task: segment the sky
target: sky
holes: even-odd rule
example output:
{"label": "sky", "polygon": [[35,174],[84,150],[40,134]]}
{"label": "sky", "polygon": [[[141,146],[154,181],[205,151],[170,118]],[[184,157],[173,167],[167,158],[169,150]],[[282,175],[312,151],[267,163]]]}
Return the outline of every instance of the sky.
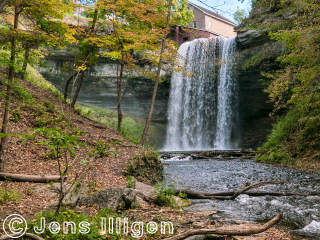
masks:
{"label": "sky", "polygon": [[[236,8],[247,10],[245,11],[249,12],[251,8],[251,0],[246,0],[242,3],[238,0],[188,0],[193,3],[204,7],[214,11],[227,18],[234,22],[233,13],[238,9]],[[205,5],[209,5],[215,9],[210,8]]]}

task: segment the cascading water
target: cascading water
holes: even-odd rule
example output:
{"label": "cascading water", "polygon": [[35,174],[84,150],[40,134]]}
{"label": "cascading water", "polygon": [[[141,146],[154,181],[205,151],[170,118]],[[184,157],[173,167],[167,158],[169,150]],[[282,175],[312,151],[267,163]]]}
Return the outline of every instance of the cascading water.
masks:
{"label": "cascading water", "polygon": [[237,81],[233,75],[233,60],[235,49],[235,39],[227,39],[219,37],[207,39],[198,39],[182,44],[179,49],[177,58],[180,67],[180,71],[175,71],[172,76],[169,103],[167,136],[164,150],[193,150],[216,149],[227,149],[237,147],[237,129],[236,125],[238,117]]}
{"label": "cascading water", "polygon": [[238,92],[236,79],[234,75],[232,70],[233,66],[233,58],[235,50],[235,38],[223,40],[223,45],[221,51],[221,64],[219,76],[218,93],[218,106],[216,139],[215,140],[215,147],[219,149],[224,149],[233,147],[236,143],[232,143],[232,124],[237,122],[238,118]]}

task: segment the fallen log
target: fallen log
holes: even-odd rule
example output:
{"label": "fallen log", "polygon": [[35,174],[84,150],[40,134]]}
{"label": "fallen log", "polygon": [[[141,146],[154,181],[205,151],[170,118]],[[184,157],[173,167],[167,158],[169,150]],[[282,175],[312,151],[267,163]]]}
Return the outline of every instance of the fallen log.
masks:
{"label": "fallen log", "polygon": [[[22,237],[31,238],[31,239],[40,240],[44,240],[44,239],[34,234],[29,233],[25,233]],[[1,235],[0,240],[7,240],[15,238],[19,238],[21,236],[18,234],[14,235],[10,236],[12,237],[6,236],[8,235],[2,236]]]}
{"label": "fallen log", "polygon": [[211,234],[229,236],[247,236],[260,233],[265,231],[267,230],[276,224],[279,223],[282,218],[282,214],[279,214],[279,215],[275,217],[266,223],[262,225],[254,225],[250,226],[246,225],[245,226],[241,228],[241,225],[238,225],[218,227],[210,229],[198,229],[190,230],[180,234],[167,238],[163,239],[166,240],[181,240],[191,236],[198,235],[204,235]]}
{"label": "fallen log", "polygon": [[262,182],[255,184],[250,185],[242,189],[237,192],[236,192],[231,196],[213,196],[214,199],[225,200],[233,200],[239,196],[239,195],[243,194],[249,190],[255,188],[256,188],[267,185],[282,184],[284,183],[282,182],[268,181],[270,182]]}
{"label": "fallen log", "polygon": [[6,180],[20,182],[24,182],[43,183],[58,182],[62,179],[61,178],[59,175],[45,176],[32,175],[18,174],[8,173],[0,172],[0,180]]}
{"label": "fallen log", "polygon": [[320,196],[320,192],[312,192],[306,193],[288,192],[271,192],[259,191],[256,191],[252,192],[247,192],[244,194],[251,196],[302,196],[306,197],[311,196]]}
{"label": "fallen log", "polygon": [[229,200],[233,200],[237,197],[242,194],[247,194],[247,191],[251,189],[261,187],[261,186],[277,184],[281,184],[284,182],[279,182],[272,181],[268,182],[261,182],[256,184],[250,185],[238,191],[218,192],[213,193],[209,193],[197,192],[189,190],[175,190],[175,193],[180,194],[178,193],[183,193],[187,195],[188,198],[192,199],[210,199]]}
{"label": "fallen log", "polygon": [[208,199],[212,198],[212,195],[208,193],[192,191],[190,190],[185,190],[179,189],[181,190],[174,190],[175,194],[179,194],[181,193],[185,194],[187,198],[192,199]]}
{"label": "fallen log", "polygon": [[[225,192],[207,193],[191,191],[192,190],[175,190],[176,195],[177,194],[182,193],[186,194],[189,199],[219,199],[219,197],[226,196],[232,196],[236,193],[235,191]],[[249,191],[242,194],[244,194],[255,197],[264,196],[301,196],[305,197],[312,196],[320,196],[320,192],[310,192],[306,193],[290,192],[277,192],[257,191]]]}

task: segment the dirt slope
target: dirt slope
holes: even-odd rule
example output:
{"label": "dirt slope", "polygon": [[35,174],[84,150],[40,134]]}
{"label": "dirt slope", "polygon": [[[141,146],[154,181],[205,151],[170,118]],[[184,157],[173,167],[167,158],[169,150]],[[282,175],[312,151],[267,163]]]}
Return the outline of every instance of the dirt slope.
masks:
{"label": "dirt slope", "polygon": [[[100,124],[81,116],[75,112],[70,112],[67,106],[56,96],[52,93],[35,86],[27,81],[19,81],[19,85],[23,86],[32,96],[34,100],[30,107],[25,102],[27,97],[21,97],[19,92],[15,92],[12,101],[9,128],[10,133],[32,133],[34,128],[43,127],[51,128],[62,127],[69,124],[71,129],[77,129],[85,133],[79,139],[88,145],[94,150],[99,142],[110,145],[106,148],[106,156],[98,156],[92,157],[88,156],[88,148],[79,148],[75,158],[70,163],[68,178],[69,182],[75,177],[76,173],[81,173],[80,181],[91,191],[95,191],[109,187],[120,186],[126,186],[126,179],[122,174],[128,160],[141,150],[141,147],[129,142],[113,130],[106,128]],[[30,140],[26,141],[18,137],[9,137],[8,145],[4,155],[6,160],[5,171],[11,173],[45,175],[54,175],[58,174],[58,168],[56,160],[49,157],[49,152],[47,147],[36,144]],[[4,204],[0,204],[0,218],[10,213],[18,213],[26,215],[38,212],[46,207],[56,199],[56,196],[47,193],[45,184],[7,182],[0,181],[0,188],[13,190],[20,195],[20,200],[16,202],[8,202]],[[0,109],[3,110],[3,98],[0,99]],[[80,164],[81,160],[87,160],[87,164]],[[4,85],[0,85],[1,92],[5,89]],[[4,112],[0,111],[1,120]]]}

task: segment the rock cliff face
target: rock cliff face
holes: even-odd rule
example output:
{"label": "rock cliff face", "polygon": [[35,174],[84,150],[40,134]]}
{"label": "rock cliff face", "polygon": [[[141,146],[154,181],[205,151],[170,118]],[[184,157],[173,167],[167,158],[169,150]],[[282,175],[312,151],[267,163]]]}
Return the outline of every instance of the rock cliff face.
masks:
{"label": "rock cliff face", "polygon": [[242,147],[252,147],[254,148],[261,145],[265,140],[267,135],[271,130],[272,120],[269,116],[269,114],[272,110],[272,105],[268,100],[268,95],[264,90],[266,87],[266,79],[260,74],[262,72],[278,68],[277,57],[281,51],[281,46],[277,43],[272,41],[263,33],[259,32],[256,30],[248,30],[244,28],[239,28],[237,31],[237,38],[236,38],[238,47],[237,64],[237,71],[240,93],[240,112],[242,132]]}
{"label": "rock cliff face", "polygon": [[265,34],[253,29],[248,30],[244,28],[244,29],[239,28],[237,31],[237,37],[236,37],[238,45],[240,49],[245,49],[255,47],[253,46],[258,46],[268,41],[268,37]]}
{"label": "rock cliff face", "polygon": [[[117,78],[116,74],[117,70],[117,64],[107,59],[100,59],[97,64],[86,72],[85,79],[79,95],[79,101],[85,104],[91,104],[112,110],[116,110],[117,98]],[[154,82],[150,79],[146,78],[137,72],[128,70],[124,72],[123,87],[123,92],[122,107],[124,113],[133,117],[144,119],[147,115],[151,99]],[[67,70],[72,68],[72,56],[68,56],[68,54],[62,52],[47,58],[45,66],[40,69],[40,71],[48,80],[52,82],[62,91],[66,80],[72,74]],[[153,121],[159,123],[165,123],[167,120],[167,102],[169,94],[169,85],[168,81],[169,77],[164,75],[162,79],[166,80],[160,85],[157,97],[156,105],[154,110]]]}
{"label": "rock cliff face", "polygon": [[[96,66],[88,69],[86,73],[84,82],[80,92],[78,100],[83,104],[96,106],[107,109],[112,111],[116,111],[117,101],[117,88],[116,79],[117,64],[107,59],[100,59]],[[124,73],[123,86],[122,110],[125,115],[135,118],[143,124],[148,112],[151,100],[151,96],[154,84],[153,80],[146,78],[141,74],[128,70]],[[163,74],[163,81],[159,86],[157,97],[152,120],[153,131],[150,135],[150,141],[156,148],[160,148],[165,140],[167,116],[167,111],[170,87],[169,80],[170,76]],[[42,75],[56,86],[59,90],[63,91],[66,79],[70,77],[71,73],[69,69],[72,69],[73,60],[72,53],[63,52],[58,52],[54,55],[47,58],[43,67],[39,68]]]}

